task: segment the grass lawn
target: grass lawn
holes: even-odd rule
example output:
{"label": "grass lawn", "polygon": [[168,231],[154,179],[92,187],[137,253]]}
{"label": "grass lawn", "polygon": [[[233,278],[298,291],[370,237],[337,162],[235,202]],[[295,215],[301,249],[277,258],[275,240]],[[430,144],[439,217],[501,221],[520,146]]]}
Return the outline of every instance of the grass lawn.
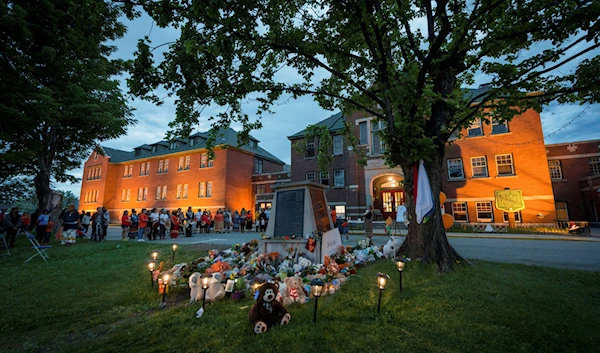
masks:
{"label": "grass lawn", "polygon": [[[301,352],[588,352],[598,351],[600,344],[600,273],[492,263],[477,260],[474,266],[461,265],[451,274],[439,275],[434,267],[409,262],[403,276],[404,291],[398,291],[398,275],[392,263],[382,260],[360,269],[335,295],[319,299],[318,324],[312,322],[314,302],[289,308],[292,318],[289,326],[277,328],[255,337],[246,318],[252,299],[234,303],[229,300],[207,305],[204,316],[196,320],[195,313],[201,304],[187,305],[186,289],[176,289],[167,295],[168,307],[159,309],[160,296],[150,286],[146,262],[152,249],[157,248],[165,254],[158,258],[170,264],[170,247],[144,243],[103,242],[99,244],[82,241],[68,248],[57,246],[49,250],[50,260],[46,265],[39,257],[26,264],[22,262],[33,253],[21,236],[11,257],[1,256],[0,351],[5,352]],[[383,295],[381,313],[377,315],[376,275],[379,270],[392,276]],[[181,246],[176,259],[189,261],[201,255],[206,250],[193,246]]]}

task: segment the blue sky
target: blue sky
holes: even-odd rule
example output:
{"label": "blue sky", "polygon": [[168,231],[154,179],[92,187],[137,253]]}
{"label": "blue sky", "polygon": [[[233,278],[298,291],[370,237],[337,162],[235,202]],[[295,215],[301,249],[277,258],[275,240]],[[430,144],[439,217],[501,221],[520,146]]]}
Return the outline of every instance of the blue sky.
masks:
{"label": "blue sky", "polygon": [[[272,108],[275,114],[262,116],[263,128],[251,134],[260,141],[261,146],[280,159],[289,164],[291,147],[287,136],[304,129],[308,125],[324,119],[336,112],[323,110],[309,95],[298,99],[282,99],[280,103]],[[103,142],[102,145],[127,151],[138,145],[163,139],[169,123],[175,116],[174,98],[166,99],[162,106],[158,107],[151,103],[135,99],[130,102],[138,123],[129,129],[128,134],[117,139]],[[178,37],[179,31],[172,28],[163,29],[156,27],[148,16],[145,15],[131,22],[127,21],[128,33],[114,44],[119,48],[115,56],[126,59],[132,58],[139,38],[149,35],[154,46],[174,40]],[[600,117],[600,104],[590,106],[575,122],[545,139],[545,143],[553,143],[600,139],[600,128],[598,128],[598,117]],[[552,104],[544,108],[541,115],[544,134],[549,135],[562,127],[569,121],[582,112],[585,107],[577,104],[564,105]],[[74,184],[56,184],[57,189],[72,191],[75,195],[79,195],[81,183]],[[255,102],[247,101],[244,106],[245,112],[251,116],[255,116]],[[289,80],[293,80],[297,77],[292,70],[282,70],[279,74]],[[217,111],[219,107],[211,107],[203,112],[205,119]],[[474,87],[487,82],[487,78],[482,75],[476,77]],[[207,131],[210,126],[205,120],[197,127],[197,131]],[[82,168],[70,172],[81,179]],[[600,51],[596,50],[588,53],[588,57],[599,55]],[[420,27],[423,23],[414,23]],[[126,90],[124,82],[122,88]]]}

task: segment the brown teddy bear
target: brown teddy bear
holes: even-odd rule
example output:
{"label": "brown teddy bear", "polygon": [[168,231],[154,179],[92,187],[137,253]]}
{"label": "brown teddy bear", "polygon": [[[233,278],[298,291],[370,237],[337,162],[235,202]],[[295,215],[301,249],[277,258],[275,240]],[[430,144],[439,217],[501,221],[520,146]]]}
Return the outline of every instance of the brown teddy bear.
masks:
{"label": "brown teddy bear", "polygon": [[297,276],[293,276],[291,277],[287,277],[284,279],[286,287],[283,293],[283,298],[282,302],[285,307],[291,304],[296,302],[302,304],[307,303],[307,297],[303,289],[302,284],[302,280]]}
{"label": "brown teddy bear", "polygon": [[275,299],[278,293],[278,285],[273,283],[264,283],[259,289],[259,294],[256,302],[251,309],[249,313],[249,321],[253,324],[253,329],[256,334],[260,334],[265,332],[274,325],[287,325],[291,319],[290,315],[282,304]]}

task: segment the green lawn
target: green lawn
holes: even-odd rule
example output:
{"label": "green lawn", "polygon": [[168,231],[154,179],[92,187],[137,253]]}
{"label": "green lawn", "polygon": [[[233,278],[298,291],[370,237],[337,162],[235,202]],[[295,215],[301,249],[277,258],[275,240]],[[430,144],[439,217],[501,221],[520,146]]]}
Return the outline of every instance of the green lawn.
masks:
{"label": "green lawn", "polygon": [[[51,257],[48,264],[37,258],[26,264],[22,263],[34,251],[26,247],[22,236],[12,257],[1,256],[0,352],[17,352],[307,352],[589,352],[598,351],[600,343],[600,273],[500,264],[476,261],[474,267],[461,265],[451,274],[439,275],[434,267],[409,263],[404,274],[404,292],[398,292],[397,274],[392,263],[382,260],[360,269],[336,295],[319,299],[319,319],[315,326],[312,321],[314,302],[289,308],[293,318],[288,327],[277,327],[263,335],[255,336],[246,318],[252,300],[234,303],[229,300],[208,305],[205,315],[197,320],[194,315],[200,304],[188,306],[184,289],[175,290],[167,295],[169,306],[159,310],[159,295],[150,286],[149,274],[145,266],[150,250],[157,248],[164,250],[163,260],[170,256],[170,247],[150,244],[107,242],[101,244],[82,242],[68,248],[58,246],[49,251]],[[388,272],[392,278],[383,294],[381,314],[377,314],[376,275],[377,271]],[[177,254],[178,259],[192,260],[203,253],[198,247],[182,246]]]}

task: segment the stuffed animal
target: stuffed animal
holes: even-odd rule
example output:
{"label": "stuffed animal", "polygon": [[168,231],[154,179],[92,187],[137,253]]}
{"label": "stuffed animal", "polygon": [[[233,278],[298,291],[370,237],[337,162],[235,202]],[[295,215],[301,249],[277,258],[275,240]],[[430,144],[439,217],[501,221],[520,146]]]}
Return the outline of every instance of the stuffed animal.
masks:
{"label": "stuffed animal", "polygon": [[285,307],[293,303],[298,303],[303,304],[307,302],[307,298],[302,286],[302,281],[297,275],[292,277],[286,277],[284,280],[286,287],[284,291],[282,296],[283,300],[282,302]]}
{"label": "stuffed animal", "polygon": [[291,316],[282,304],[275,300],[278,293],[278,286],[273,283],[265,283],[260,287],[257,300],[249,312],[249,321],[253,324],[253,329],[256,334],[260,334],[265,332],[270,328],[276,325],[287,325],[291,318]]}
{"label": "stuffed animal", "polygon": [[394,236],[390,236],[390,240],[387,243],[383,248],[383,253],[384,257],[389,258],[387,259],[394,258],[397,252],[401,245],[401,241],[396,237]]}
{"label": "stuffed animal", "polygon": [[[222,278],[220,273],[213,273],[210,282],[209,287],[206,293],[206,302],[215,302],[220,300],[225,297],[225,291],[223,286],[221,282]],[[204,293],[201,282],[201,273],[195,272],[189,277],[190,297],[190,304],[203,299]]]}

